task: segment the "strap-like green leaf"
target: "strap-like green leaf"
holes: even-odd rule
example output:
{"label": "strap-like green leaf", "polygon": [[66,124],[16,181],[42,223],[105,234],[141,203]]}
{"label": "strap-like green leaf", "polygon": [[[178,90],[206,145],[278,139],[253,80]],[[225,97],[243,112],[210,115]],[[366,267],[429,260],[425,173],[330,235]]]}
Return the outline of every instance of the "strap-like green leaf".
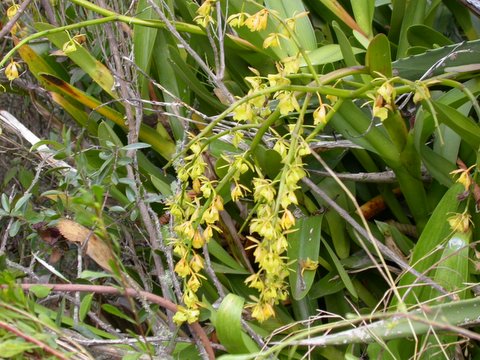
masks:
{"label": "strap-like green leaf", "polygon": [[258,351],[258,347],[255,344],[242,329],[241,321],[241,317],[243,309],[244,299],[234,294],[228,294],[223,300],[216,315],[215,324],[217,335],[222,345],[224,345],[229,353],[234,354],[249,354]]}
{"label": "strap-like green leaf", "polygon": [[290,260],[295,261],[291,266],[290,277],[290,285],[293,298],[300,301],[309,291],[313,283],[316,271],[315,269],[308,269],[305,265],[311,261],[316,262],[319,256],[321,237],[321,226],[323,217],[323,213],[322,215],[315,216],[298,219],[295,228],[296,230],[288,235],[289,248],[288,249],[288,256]]}

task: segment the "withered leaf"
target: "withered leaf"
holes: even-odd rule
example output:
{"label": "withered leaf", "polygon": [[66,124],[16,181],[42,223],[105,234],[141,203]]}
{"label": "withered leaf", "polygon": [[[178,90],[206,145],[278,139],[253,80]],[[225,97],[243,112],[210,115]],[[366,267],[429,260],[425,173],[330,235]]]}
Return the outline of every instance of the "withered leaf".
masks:
{"label": "withered leaf", "polygon": [[95,261],[99,266],[108,271],[112,271],[108,261],[115,259],[112,251],[109,246],[89,229],[81,225],[74,221],[67,219],[60,219],[58,223],[57,227],[60,232],[68,241],[82,244],[88,240],[86,251],[87,255]]}
{"label": "withered leaf", "polygon": [[41,222],[32,225],[32,228],[37,231],[41,239],[51,246],[55,245],[55,244],[61,237],[59,230],[54,227],[48,227],[46,222]]}

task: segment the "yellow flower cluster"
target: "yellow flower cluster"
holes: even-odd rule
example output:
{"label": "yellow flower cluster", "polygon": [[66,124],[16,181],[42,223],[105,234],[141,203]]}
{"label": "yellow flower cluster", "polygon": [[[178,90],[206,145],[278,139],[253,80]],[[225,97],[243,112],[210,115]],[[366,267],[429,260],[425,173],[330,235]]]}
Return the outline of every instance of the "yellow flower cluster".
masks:
{"label": "yellow flower cluster", "polygon": [[[274,306],[288,297],[288,284],[286,280],[289,274],[288,260],[285,256],[288,244],[287,237],[295,225],[295,219],[291,207],[299,204],[295,193],[299,187],[298,183],[306,174],[303,168],[302,157],[309,154],[309,148],[301,137],[301,128],[291,124],[290,140],[279,137],[274,148],[283,158],[283,169],[275,179],[270,179],[244,154],[223,154],[223,158],[228,164],[228,173],[226,177],[231,184],[230,193],[232,201],[238,201],[248,196],[253,196],[253,215],[248,225],[249,234],[248,238],[255,244],[253,254],[259,270],[244,281],[251,287],[259,292],[252,305],[252,316],[261,322],[275,315]],[[217,183],[205,177],[206,164],[202,157],[204,147],[199,141],[190,147],[191,154],[184,159],[186,163],[177,170],[179,180],[184,184],[184,189],[170,204],[170,213],[174,216],[177,225],[173,228],[178,236],[172,243],[175,252],[180,259],[175,268],[176,273],[184,280],[184,309],[178,312],[175,319],[178,323],[194,319],[199,303],[196,293],[200,286],[203,278],[200,273],[203,267],[199,263],[195,267],[192,262],[198,260],[195,250],[203,246],[213,235],[213,230],[220,231],[216,225],[219,219],[219,213],[223,208],[222,198],[216,192]],[[271,108],[276,107],[281,115],[286,116],[295,111],[301,112],[295,93],[288,88],[291,84],[290,75],[299,73],[299,56],[285,58],[277,64],[277,73],[263,76],[255,69],[251,69],[254,75],[244,78],[250,88],[245,98],[240,100],[233,112],[233,120],[256,124],[271,114]],[[252,15],[242,13],[231,16],[227,21],[232,26],[246,26],[252,31],[260,31],[267,28],[270,11],[263,9]],[[249,171],[255,174],[250,186],[241,181],[241,176]],[[235,132],[232,141],[237,148],[243,137],[240,132]],[[204,3],[201,8],[203,17],[211,10],[207,7],[213,5]],[[283,25],[290,29],[295,27],[295,20]],[[186,195],[190,186],[195,196],[191,197]]]}
{"label": "yellow flower cluster", "polygon": [[395,100],[396,94],[394,86],[390,82],[386,81],[378,88],[376,96],[374,100],[373,109],[373,115],[378,118],[382,121],[386,120],[389,112],[393,111],[395,107]]}
{"label": "yellow flower cluster", "polygon": [[201,6],[196,11],[197,15],[194,19],[195,22],[201,26],[205,28],[209,25],[209,24],[214,22],[214,18],[212,16],[213,8],[216,2],[216,0],[205,0]]}
{"label": "yellow flower cluster", "polygon": [[274,181],[261,177],[253,178],[253,196],[256,206],[256,216],[251,220],[249,229],[251,234],[257,234],[262,240],[257,240],[252,236],[248,238],[255,243],[254,257],[259,268],[258,272],[248,277],[245,282],[260,293],[256,303],[252,305],[252,316],[261,322],[275,315],[274,306],[281,301],[285,300],[288,294],[288,285],[285,279],[289,276],[288,260],[284,255],[288,247],[287,236],[295,224],[295,218],[290,209],[291,205],[297,205],[298,201],[295,192],[299,187],[298,183],[306,174],[303,168],[301,157],[309,153],[308,145],[301,141],[287,143],[284,139],[279,139],[274,148],[285,160],[283,169],[278,180]]}
{"label": "yellow flower cluster", "polygon": [[[8,8],[6,13],[9,20],[10,20],[16,15],[20,8],[20,5],[13,3],[13,5],[12,5]],[[20,30],[21,28],[18,23],[15,23],[11,29],[12,30],[10,30],[13,35],[17,34]]]}
{"label": "yellow flower cluster", "polygon": [[[214,230],[220,232],[219,228],[215,225],[219,219],[219,212],[223,210],[223,199],[216,194],[214,182],[209,180],[205,175],[206,164],[202,155],[203,145],[199,141],[190,147],[192,154],[185,157],[185,163],[177,171],[178,177],[184,185],[183,189],[171,199],[167,203],[170,213],[175,219],[174,231],[178,237],[171,239],[172,250],[179,258],[174,270],[183,281],[183,299],[184,307],[180,307],[173,319],[178,325],[186,321],[190,323],[198,320],[200,302],[196,294],[206,277],[200,273],[204,268],[204,260],[197,251],[212,238]],[[190,182],[193,190],[185,190]]]}
{"label": "yellow flower cluster", "polygon": [[[251,97],[249,100],[238,105],[234,111],[233,119],[239,121],[248,121],[252,123],[256,123],[258,118],[264,118],[271,114],[270,107],[266,106],[268,103],[268,96],[261,93],[271,87],[287,87],[291,82],[287,76],[299,72],[299,61],[298,57],[288,57],[276,64],[278,73],[270,74],[266,77],[261,77],[258,70],[251,68],[251,71],[256,75],[244,78],[250,86],[247,97]],[[285,90],[279,90],[273,94],[273,98],[278,100],[278,105],[281,115],[287,115],[294,111],[299,111],[300,107],[293,91]],[[260,94],[254,97],[255,94]]]}

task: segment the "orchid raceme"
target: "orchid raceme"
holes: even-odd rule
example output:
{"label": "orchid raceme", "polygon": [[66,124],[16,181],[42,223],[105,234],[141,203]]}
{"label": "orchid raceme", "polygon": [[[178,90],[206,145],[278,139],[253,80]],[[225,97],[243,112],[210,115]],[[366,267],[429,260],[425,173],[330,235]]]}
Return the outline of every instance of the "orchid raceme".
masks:
{"label": "orchid raceme", "polygon": [[480,118],[478,64],[480,50],[478,9],[468,1],[240,0],[142,0],[127,2],[110,0],[24,1],[8,0],[3,3],[2,37],[0,134],[2,145],[0,212],[0,334],[5,344],[1,357],[69,359],[72,349],[63,339],[62,331],[79,332],[86,347],[76,347],[81,358],[107,357],[105,347],[97,346],[91,355],[92,344],[108,343],[108,348],[122,358],[289,359],[404,359],[473,358],[480,353],[476,329],[480,302],[475,296],[480,278],[480,183],[479,170]]}

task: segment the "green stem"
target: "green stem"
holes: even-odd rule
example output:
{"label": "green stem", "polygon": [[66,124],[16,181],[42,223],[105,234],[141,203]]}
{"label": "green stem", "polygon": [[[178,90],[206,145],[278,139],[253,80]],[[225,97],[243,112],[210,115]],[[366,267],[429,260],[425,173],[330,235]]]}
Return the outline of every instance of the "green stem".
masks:
{"label": "green stem", "polygon": [[[149,27],[158,28],[166,28],[166,25],[162,21],[156,20],[147,20],[118,14],[112,11],[96,5],[86,0],[70,0],[71,2],[80,6],[103,16],[109,17],[116,16],[116,21],[125,22],[123,23]],[[175,28],[179,31],[202,35],[206,35],[205,31],[198,26],[186,23],[180,22],[173,22]]]}

